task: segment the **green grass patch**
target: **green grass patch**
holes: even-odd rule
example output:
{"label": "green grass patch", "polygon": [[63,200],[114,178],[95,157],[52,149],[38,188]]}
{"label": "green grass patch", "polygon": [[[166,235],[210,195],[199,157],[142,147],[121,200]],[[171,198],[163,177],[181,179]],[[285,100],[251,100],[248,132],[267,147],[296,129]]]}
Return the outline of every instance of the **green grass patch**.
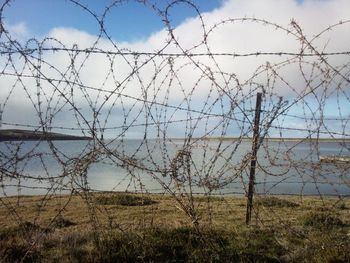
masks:
{"label": "green grass patch", "polygon": [[319,232],[313,232],[308,236],[308,240],[303,240],[303,244],[299,248],[292,251],[289,255],[291,257],[286,257],[285,262],[298,262],[307,263],[311,262],[318,263],[346,263],[350,262],[350,240],[346,232],[341,229],[332,229],[331,231],[325,232],[323,231]]}
{"label": "green grass patch", "polygon": [[39,248],[35,246],[33,246],[28,242],[24,240],[20,239],[9,239],[11,240],[2,241],[0,244],[0,254],[1,262],[7,263],[14,262],[21,262],[26,263],[37,262],[41,262],[43,256]]}
{"label": "green grass patch", "polygon": [[220,202],[225,201],[224,197],[216,196],[198,196],[194,198],[195,201],[200,202]]}
{"label": "green grass patch", "polygon": [[96,251],[101,262],[210,262],[225,256],[222,252],[221,247],[217,245],[227,244],[226,240],[216,233],[212,232],[210,236],[205,233],[198,234],[194,229],[190,228],[165,229],[163,228],[153,228],[137,233],[135,232],[108,234],[101,239],[100,249]]}
{"label": "green grass patch", "polygon": [[76,223],[70,220],[65,218],[60,214],[61,215],[59,215],[53,220],[52,225],[53,227],[58,228],[63,228],[72,226],[76,225]]}
{"label": "green grass patch", "polygon": [[337,215],[324,212],[315,212],[315,211],[307,214],[303,217],[302,218],[302,223],[304,226],[308,226],[313,227],[319,229],[341,227],[345,226],[345,225],[342,221]]}
{"label": "green grass patch", "polygon": [[254,203],[260,206],[268,207],[287,208],[294,208],[299,206],[300,205],[296,203],[289,200],[279,198],[275,197],[264,197],[260,198],[257,198]]}
{"label": "green grass patch", "polygon": [[339,203],[335,206],[336,209],[343,210],[348,210],[349,208],[349,206],[348,208],[344,202],[341,202]]}
{"label": "green grass patch", "polygon": [[298,238],[291,232],[289,237],[273,229],[256,227],[252,227],[238,232],[208,228],[180,227],[176,228],[162,227],[149,227],[149,228],[120,231],[116,229],[108,228],[94,232],[77,230],[63,232],[59,231],[42,233],[39,239],[34,236],[30,238],[24,237],[20,231],[14,232],[18,235],[7,236],[0,240],[0,257],[4,263],[11,262],[37,262],[85,262],[89,263],[102,262],[236,262],[244,263],[259,262],[283,262],[348,262],[349,257],[346,252],[350,247],[347,235],[339,231],[324,235],[316,231],[311,231],[307,239],[299,237],[298,242],[293,242],[299,249],[292,248],[290,243],[285,243],[292,238]]}
{"label": "green grass patch", "polygon": [[241,243],[241,249],[246,253],[260,257],[269,258],[272,260],[276,260],[286,252],[286,249],[282,245],[278,243],[274,232],[272,230],[268,229],[252,228],[242,234],[243,240]]}
{"label": "green grass patch", "polygon": [[117,193],[115,194],[104,195],[98,196],[96,198],[96,203],[102,205],[112,205],[131,206],[142,206],[149,205],[157,203],[149,197],[134,194],[124,193]]}
{"label": "green grass patch", "polygon": [[110,233],[101,239],[99,254],[96,250],[100,262],[239,262],[243,263],[254,262],[280,262],[278,259],[280,255],[284,253],[283,249],[275,240],[272,233],[268,232],[252,230],[242,236],[237,236],[237,234],[210,229],[197,231],[196,229],[189,227],[183,227],[174,229],[156,228],[148,229],[139,233],[131,232],[120,235],[120,233],[112,234]]}

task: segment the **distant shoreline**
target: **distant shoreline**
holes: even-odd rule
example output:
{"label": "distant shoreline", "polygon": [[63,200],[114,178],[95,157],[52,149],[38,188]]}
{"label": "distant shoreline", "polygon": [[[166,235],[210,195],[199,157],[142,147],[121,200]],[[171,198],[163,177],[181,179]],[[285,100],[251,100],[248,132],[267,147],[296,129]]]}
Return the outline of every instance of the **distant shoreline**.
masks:
{"label": "distant shoreline", "polygon": [[[71,135],[63,134],[59,133],[36,131],[13,129],[4,129],[0,131],[0,141],[26,141],[49,140],[92,140],[92,137]],[[265,138],[264,141],[273,142],[292,142],[299,143],[304,142],[339,143],[350,143],[350,138],[298,138],[288,137],[284,138],[278,137],[272,138]],[[246,141],[250,141],[253,139],[250,137],[194,137],[190,139],[193,141],[235,141],[239,140]],[[186,140],[186,138],[169,138],[166,140],[181,141]],[[129,140],[139,140],[134,138]],[[153,138],[152,140],[157,140],[157,138]]]}
{"label": "distant shoreline", "polygon": [[[293,138],[289,137],[283,138],[273,137],[275,138],[264,138],[264,141],[279,142],[318,142],[337,142],[341,143],[343,142],[350,143],[350,137],[349,139],[337,138]],[[193,137],[192,140],[199,140],[206,141],[204,140],[213,141],[219,140],[222,141],[234,141],[239,140],[246,141],[250,141],[253,139],[250,137],[242,137],[244,138],[236,137]],[[184,140],[184,138],[171,138],[171,140]]]}
{"label": "distant shoreline", "polygon": [[50,140],[89,140],[93,139],[91,137],[83,136],[76,136],[64,134],[48,132],[36,131],[25,130],[13,129],[3,129],[5,130],[0,130],[0,141],[29,141]]}

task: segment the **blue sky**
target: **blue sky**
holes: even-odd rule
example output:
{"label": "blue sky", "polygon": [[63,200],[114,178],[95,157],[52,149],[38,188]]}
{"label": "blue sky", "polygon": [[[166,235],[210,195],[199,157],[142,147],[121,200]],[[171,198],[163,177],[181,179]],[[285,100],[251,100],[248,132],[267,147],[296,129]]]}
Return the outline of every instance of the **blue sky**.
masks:
{"label": "blue sky", "polygon": [[[5,21],[10,24],[16,24],[23,21],[32,34],[39,35],[43,35],[48,33],[52,28],[59,27],[69,27],[84,31],[95,35],[98,31],[98,25],[92,16],[86,12],[83,12],[80,7],[68,1],[50,0],[37,0],[33,1],[23,0],[16,0],[11,2],[10,7],[6,9],[5,16]],[[150,34],[160,30],[164,27],[164,23],[152,8],[136,1],[124,1],[121,3],[117,4],[107,16],[105,21],[107,30],[117,41],[129,41],[148,37]],[[176,26],[187,18],[197,16],[196,12],[186,4],[179,3],[170,10],[171,25]],[[112,2],[104,0],[100,1],[92,0],[79,1],[100,16],[104,11],[104,7]],[[198,0],[193,2],[198,5],[200,12],[206,12],[211,11],[221,5],[223,0]],[[168,1],[157,1],[157,4],[161,3],[160,8]]]}
{"label": "blue sky", "polygon": [[[289,0],[197,0],[193,1],[205,15],[205,22],[208,27],[226,18],[249,17],[263,18],[277,23],[286,28],[290,28],[290,23],[293,18],[299,23],[307,36],[311,38],[326,27],[339,21],[349,19],[350,0],[307,0],[303,1]],[[49,0],[15,0],[3,12],[5,26],[13,31],[11,36],[18,39],[23,43],[32,37],[42,38],[48,36],[58,39],[68,48],[76,44],[81,48],[89,48],[96,39],[99,27],[93,16],[69,1]],[[107,32],[118,47],[141,51],[153,51],[161,49],[166,43],[168,35],[164,30],[164,22],[153,9],[137,1],[129,0],[115,6],[104,20]],[[299,52],[300,44],[295,37],[271,26],[248,22],[226,24],[210,35],[207,40],[212,52],[245,53],[266,51],[271,52],[283,51],[288,52]],[[119,57],[114,58],[114,80],[108,73],[111,68],[109,58],[92,54],[86,61],[76,60],[76,68],[81,62],[80,81],[84,84],[95,88],[114,89],[116,80],[121,80],[130,73],[130,67]],[[343,81],[335,96],[334,83],[340,80],[339,76],[332,79],[333,83],[325,83],[324,88],[329,93],[333,91],[333,95],[326,99],[324,110],[317,108],[321,105],[312,94],[305,99],[303,107],[296,105],[287,112],[291,115],[308,116],[323,114],[327,117],[346,117],[350,114],[348,85]],[[192,87],[197,87],[190,106],[200,111],[205,97],[210,91],[211,83],[205,78],[196,83],[200,76],[200,70],[192,65],[183,66],[190,61],[177,59],[175,65],[178,71],[179,82],[186,88],[184,92],[173,82],[169,103],[176,106],[190,91]],[[184,49],[194,47],[204,39],[195,10],[188,5],[180,1],[169,12],[176,39]],[[300,71],[309,73],[313,60],[305,60],[305,69],[300,69],[297,61],[285,66],[276,68],[288,83],[292,83],[292,89],[280,80],[272,84],[267,82],[264,74],[253,78],[252,83],[260,83],[264,86],[273,85],[274,96],[283,96],[285,100],[291,101],[301,92],[308,88]],[[245,58],[218,58],[220,70],[236,77],[239,83],[248,83],[244,88],[251,89],[249,82],[256,69],[269,63],[279,63],[287,57],[265,56]],[[34,109],[28,110],[26,104],[19,99],[24,90],[15,78],[11,80],[7,77],[0,78],[0,86],[9,88],[0,90],[0,99],[3,100],[13,85],[17,85],[9,101],[8,109],[20,108],[23,114],[11,115],[11,110],[5,110],[4,121],[18,123],[37,122],[37,116],[31,118]],[[326,34],[314,43],[319,50],[328,52],[347,51],[350,34],[348,23]],[[164,63],[160,57],[155,63],[164,69],[159,78],[163,78],[165,82],[152,83],[153,70],[145,66],[139,73],[144,82],[140,83],[130,78],[130,84],[122,91],[127,95],[140,96],[145,87],[158,85],[165,90],[170,77],[165,75],[169,69],[169,64],[163,67]],[[68,54],[59,55],[48,52],[44,58],[51,64],[65,72],[71,70]],[[87,6],[98,15],[102,14],[104,8],[110,1],[86,1],[80,1]],[[285,117],[284,125],[297,128],[314,127],[318,123],[306,123],[291,117]],[[69,127],[77,124],[74,119],[61,114],[56,117],[58,126],[69,119]],[[331,65],[336,67],[349,60],[347,56],[330,58]],[[333,122],[326,123],[330,129],[341,131],[345,123]],[[215,70],[218,70],[208,58],[198,58],[198,62]],[[113,50],[111,43],[105,39],[100,39],[99,48]],[[173,136],[181,136],[185,126],[174,124]],[[109,126],[118,126],[123,120],[111,115]],[[82,108],[87,106],[82,95],[75,100]],[[185,118],[184,112],[177,112],[171,120]],[[171,52],[182,52],[173,44],[166,51]],[[236,84],[233,80],[226,88],[235,92]],[[225,79],[216,72],[217,81],[223,85]],[[162,10],[168,1],[155,1]],[[324,74],[324,68],[315,68],[314,74]],[[142,129],[135,129],[135,136],[142,136]],[[96,99],[96,104],[103,103],[103,95]],[[203,44],[193,51],[203,53]],[[43,89],[51,90],[47,83],[41,83]],[[118,103],[114,104],[116,112],[122,112]],[[134,64],[133,57],[128,57],[129,63]],[[310,86],[317,85],[317,76]],[[235,134],[235,127],[231,127],[230,134]],[[110,104],[100,111],[106,113]],[[219,102],[213,109],[220,110]],[[165,114],[158,107],[158,114]],[[32,93],[35,98],[36,91],[33,87]],[[350,125],[346,124],[345,131],[349,130]],[[160,95],[157,100],[165,100]],[[254,103],[254,96],[249,103]],[[130,101],[125,100],[127,107]],[[158,117],[160,121],[165,116]],[[287,134],[294,136],[293,132]]]}

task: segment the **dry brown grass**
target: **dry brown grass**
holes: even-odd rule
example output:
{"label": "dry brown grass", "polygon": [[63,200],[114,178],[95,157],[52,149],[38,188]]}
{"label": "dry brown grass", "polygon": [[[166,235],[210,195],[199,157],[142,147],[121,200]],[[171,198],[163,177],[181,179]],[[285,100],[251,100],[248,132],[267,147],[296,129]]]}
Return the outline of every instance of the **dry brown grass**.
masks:
{"label": "dry brown grass", "polygon": [[[199,220],[195,225],[172,196],[156,194],[144,195],[130,195],[126,198],[121,194],[95,194],[87,195],[78,194],[71,196],[30,196],[2,198],[0,208],[0,241],[3,247],[8,247],[0,252],[6,255],[18,254],[23,256],[24,251],[29,251],[28,262],[42,261],[43,256],[50,258],[52,263],[56,257],[64,257],[68,262],[73,261],[82,254],[89,256],[83,260],[92,262],[109,260],[97,252],[103,248],[110,259],[124,255],[126,260],[131,251],[136,254],[130,260],[138,259],[136,250],[146,255],[149,260],[160,253],[157,249],[170,249],[168,253],[174,253],[174,257],[181,257],[196,259],[205,249],[214,258],[237,257],[244,262],[251,262],[252,258],[260,258],[262,262],[275,262],[274,260],[289,262],[301,262],[307,259],[311,262],[329,262],[334,259],[343,262],[348,259],[343,252],[350,248],[350,199],[325,198],[322,200],[316,197],[256,197],[252,222],[250,226],[245,225],[246,198],[240,197],[214,197],[208,198],[200,196],[194,198],[194,208]],[[324,228],[318,227],[329,214],[333,219],[327,221],[330,225]],[[178,249],[185,249],[187,242],[191,243],[186,255],[177,253]],[[207,243],[209,236],[218,237]],[[167,242],[172,243],[171,247],[163,248]],[[119,251],[116,255],[113,251],[117,246]],[[318,220],[315,224],[311,223],[314,218]],[[7,256],[7,262],[11,262],[11,257]],[[35,248],[27,246],[33,243]],[[124,242],[131,243],[124,247]],[[271,247],[264,245],[271,242]],[[185,204],[187,199],[181,199]],[[124,200],[120,205],[118,200]],[[338,224],[332,225],[332,221]],[[158,244],[155,248],[152,244]],[[305,250],[306,245],[309,249]]]}
{"label": "dry brown grass", "polygon": [[[65,196],[30,196],[2,198],[0,206],[0,227],[5,228],[15,226],[21,221],[35,222],[39,225],[49,228],[58,215],[77,224],[73,227],[85,227],[91,223],[91,208],[95,211],[98,221],[103,225],[111,222],[129,227],[137,226],[141,223],[165,227],[188,226],[191,222],[176,200],[170,196],[157,194],[148,194],[146,198],[153,201],[140,205],[115,204],[100,204],[101,194],[91,194],[88,201],[81,195]],[[316,197],[274,197],[279,201],[274,205],[270,200],[267,206],[264,197],[256,197],[253,220],[254,225],[258,221],[266,226],[283,223],[290,224],[295,224],[297,220],[311,211],[327,211],[336,213],[338,218],[346,223],[349,223],[350,199],[341,200],[334,198],[325,198],[321,200]],[[229,197],[208,199],[204,197],[195,197],[195,208],[200,220],[200,224],[207,224],[226,229],[244,226],[246,198],[242,197]],[[293,204],[292,206],[281,206],[281,200]],[[103,196],[108,198],[108,194]],[[110,195],[112,199],[114,195]]]}

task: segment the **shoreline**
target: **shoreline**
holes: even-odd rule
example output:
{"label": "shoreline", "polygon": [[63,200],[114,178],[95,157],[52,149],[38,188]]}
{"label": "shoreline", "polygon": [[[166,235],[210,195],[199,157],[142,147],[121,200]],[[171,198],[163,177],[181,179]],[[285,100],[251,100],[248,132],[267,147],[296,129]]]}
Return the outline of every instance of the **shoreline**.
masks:
{"label": "shoreline", "polygon": [[[11,129],[0,129],[0,141],[25,141],[48,140],[92,140],[93,137],[72,135],[52,132],[33,131],[29,130]],[[264,138],[263,142],[290,142],[301,143],[305,142],[328,143],[350,143],[350,138],[307,138],[287,137],[283,138],[279,137],[272,137],[270,138]],[[236,141],[240,140],[245,141],[252,141],[253,138],[249,137],[242,137],[229,136],[225,137],[192,137],[190,141]],[[164,139],[167,141],[181,141],[188,140],[188,138],[181,138],[172,137]],[[138,138],[124,138],[124,140],[142,140],[142,138],[136,139]],[[149,138],[149,140],[165,140],[162,138]],[[105,140],[116,140],[113,138],[105,138]]]}
{"label": "shoreline", "polygon": [[[78,196],[83,193],[87,193],[91,195],[124,195],[122,194],[141,196],[151,196],[168,198],[172,198],[174,196],[168,193],[158,192],[146,192],[148,193],[125,191],[108,191],[92,190],[83,192],[85,191],[76,192],[73,194],[66,193],[58,194],[39,194],[35,195],[35,194],[12,195],[0,196],[0,199],[26,198],[38,198],[42,197],[59,198],[63,198],[71,196]],[[303,195],[295,194],[270,194],[254,193],[254,197],[263,198],[267,198],[272,197],[289,199],[302,198],[319,199],[317,198],[336,199],[350,199],[350,194],[324,194],[320,195],[312,194],[301,194]],[[225,194],[213,194],[209,195],[204,193],[194,193],[192,198],[209,198],[236,199],[246,199],[246,195],[244,193],[240,194],[239,193]]]}
{"label": "shoreline", "polygon": [[[266,138],[262,141],[281,142],[296,142],[300,143],[305,142],[315,142],[328,143],[326,142],[335,143],[335,142],[342,143],[350,143],[350,138],[348,139],[336,138],[297,138],[287,137],[285,138],[274,137],[270,138]],[[250,137],[242,137],[244,138],[236,137],[202,137],[204,138],[198,137],[193,137],[192,140],[213,141],[235,141],[239,140],[246,141],[251,141],[254,139]],[[176,140],[181,141],[186,139],[184,138],[171,138],[168,140]]]}
{"label": "shoreline", "polygon": [[3,141],[29,141],[50,140],[89,140],[93,139],[91,137],[70,135],[65,134],[48,132],[36,131],[25,130],[11,129],[3,129],[5,130],[0,130],[0,142]]}

